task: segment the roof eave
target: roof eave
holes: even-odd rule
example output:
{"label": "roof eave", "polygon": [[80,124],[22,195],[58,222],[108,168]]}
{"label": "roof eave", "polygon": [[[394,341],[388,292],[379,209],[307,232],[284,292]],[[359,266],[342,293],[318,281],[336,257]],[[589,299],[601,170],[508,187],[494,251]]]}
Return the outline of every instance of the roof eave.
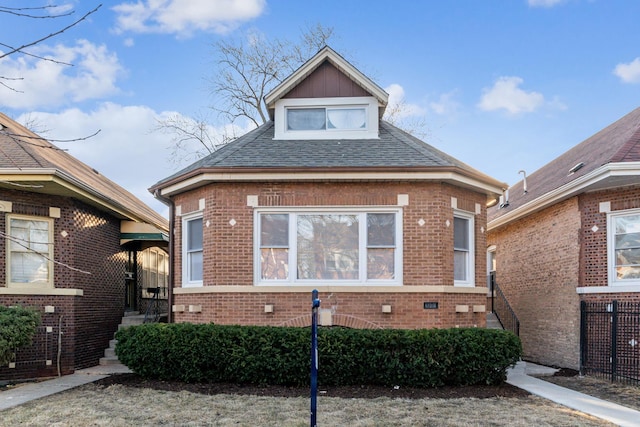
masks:
{"label": "roof eave", "polygon": [[494,230],[498,228],[574,196],[588,191],[609,178],[631,176],[640,176],[640,162],[625,162],[621,163],[610,163],[602,166],[574,180],[520,206],[515,209],[500,216],[488,222],[487,226],[488,230]]}
{"label": "roof eave", "polygon": [[[98,206],[122,219],[129,219],[135,221],[149,223],[159,227],[163,229],[168,230],[167,224],[162,223],[153,218],[137,214],[132,210],[106,196],[61,170],[53,168],[39,168],[35,169],[4,169],[0,170],[0,176],[3,181],[18,184],[21,182],[50,182],[68,190],[70,193],[74,194],[77,198]],[[29,192],[29,187],[22,187],[17,187]]]}
{"label": "roof eave", "polygon": [[240,182],[295,181],[299,182],[310,181],[438,181],[447,182],[469,188],[487,195],[488,199],[498,198],[507,184],[492,180],[488,180],[483,176],[479,176],[454,167],[368,167],[363,168],[343,167],[332,167],[330,168],[204,168],[192,171],[173,180],[162,183],[149,189],[155,196],[169,197],[213,182]]}

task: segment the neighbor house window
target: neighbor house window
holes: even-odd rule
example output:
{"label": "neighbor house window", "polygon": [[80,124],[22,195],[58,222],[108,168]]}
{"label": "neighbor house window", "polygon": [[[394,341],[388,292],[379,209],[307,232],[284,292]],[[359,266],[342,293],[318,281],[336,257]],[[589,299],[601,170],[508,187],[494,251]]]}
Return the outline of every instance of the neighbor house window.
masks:
{"label": "neighbor house window", "polygon": [[367,283],[390,284],[401,284],[399,242],[401,241],[400,214],[398,210],[379,212],[354,212],[350,211],[330,212],[257,212],[257,232],[258,246],[256,255],[258,270],[256,275],[257,283],[272,283],[311,284],[316,282],[332,284],[358,284]]}
{"label": "neighbor house window", "polygon": [[286,116],[287,120],[287,131],[342,130],[351,130],[366,129],[367,121],[367,113],[365,107],[350,107],[348,108],[288,108]]}
{"label": "neighbor house window", "polygon": [[613,214],[609,216],[609,253],[610,284],[614,285],[635,284],[640,284],[640,211],[628,212],[620,214]]}
{"label": "neighbor house window", "polygon": [[464,286],[474,286],[474,251],[473,216],[462,212],[456,212],[454,215],[454,224],[453,228],[454,240],[454,284]]}
{"label": "neighbor house window", "polygon": [[203,282],[203,222],[201,214],[188,216],[183,217],[183,280],[182,287],[202,286]]}
{"label": "neighbor house window", "polygon": [[9,286],[29,286],[34,285],[53,286],[53,220],[44,218],[13,215],[7,215],[8,228],[7,232],[9,242],[8,246],[9,250],[7,266],[8,270],[7,278]]}

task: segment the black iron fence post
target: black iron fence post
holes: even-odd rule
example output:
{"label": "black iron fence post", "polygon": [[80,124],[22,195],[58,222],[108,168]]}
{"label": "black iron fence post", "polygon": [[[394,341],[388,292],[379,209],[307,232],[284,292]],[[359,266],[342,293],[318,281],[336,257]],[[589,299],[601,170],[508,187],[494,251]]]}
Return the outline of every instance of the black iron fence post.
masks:
{"label": "black iron fence post", "polygon": [[579,370],[581,376],[585,374],[584,370],[587,362],[588,337],[587,328],[588,323],[587,314],[587,304],[585,301],[581,301],[580,304],[580,363]]}
{"label": "black iron fence post", "polygon": [[617,341],[618,319],[618,301],[614,300],[611,304],[611,364],[611,381],[615,381],[617,376]]}

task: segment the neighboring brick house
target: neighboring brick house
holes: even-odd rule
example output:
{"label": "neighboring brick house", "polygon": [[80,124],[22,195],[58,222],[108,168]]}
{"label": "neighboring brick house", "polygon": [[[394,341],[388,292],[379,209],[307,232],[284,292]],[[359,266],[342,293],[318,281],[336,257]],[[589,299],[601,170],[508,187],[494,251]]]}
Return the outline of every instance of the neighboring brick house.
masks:
{"label": "neighboring brick house", "polygon": [[149,190],[171,205],[174,264],[172,303],[175,322],[257,325],[309,325],[312,289],[319,289],[321,301],[321,324],[365,328],[406,328],[483,327],[486,322],[486,205],[498,197],[506,186],[380,119],[387,105],[388,95],[382,89],[327,46],[264,97],[272,120],[155,185]]}
{"label": "neighboring brick house", "polygon": [[545,364],[578,369],[580,365],[580,301],[640,301],[640,107],[571,149],[509,189],[508,196],[501,205],[490,208],[487,240],[489,250],[494,253],[496,281],[520,320],[520,331],[525,359]]}
{"label": "neighboring brick house", "polygon": [[7,117],[0,112],[0,249],[0,304],[5,307],[18,305],[36,308],[43,317],[32,347],[17,349],[15,362],[0,368],[0,378],[4,380],[65,374],[81,368],[97,365],[114,334],[126,309],[134,310],[143,307],[142,279],[151,278],[145,272],[155,268],[137,261],[154,246],[167,248],[168,224],[166,220],[131,194],[99,173]]}

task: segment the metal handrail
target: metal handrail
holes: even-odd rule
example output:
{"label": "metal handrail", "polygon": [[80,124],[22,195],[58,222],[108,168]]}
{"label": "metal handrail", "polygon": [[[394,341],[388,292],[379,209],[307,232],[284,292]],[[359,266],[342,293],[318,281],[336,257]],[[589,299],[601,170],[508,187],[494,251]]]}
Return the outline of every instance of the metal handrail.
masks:
{"label": "metal handrail", "polygon": [[495,314],[503,329],[508,330],[519,336],[520,322],[505,296],[495,280],[495,272],[491,272],[490,283],[492,312]]}

